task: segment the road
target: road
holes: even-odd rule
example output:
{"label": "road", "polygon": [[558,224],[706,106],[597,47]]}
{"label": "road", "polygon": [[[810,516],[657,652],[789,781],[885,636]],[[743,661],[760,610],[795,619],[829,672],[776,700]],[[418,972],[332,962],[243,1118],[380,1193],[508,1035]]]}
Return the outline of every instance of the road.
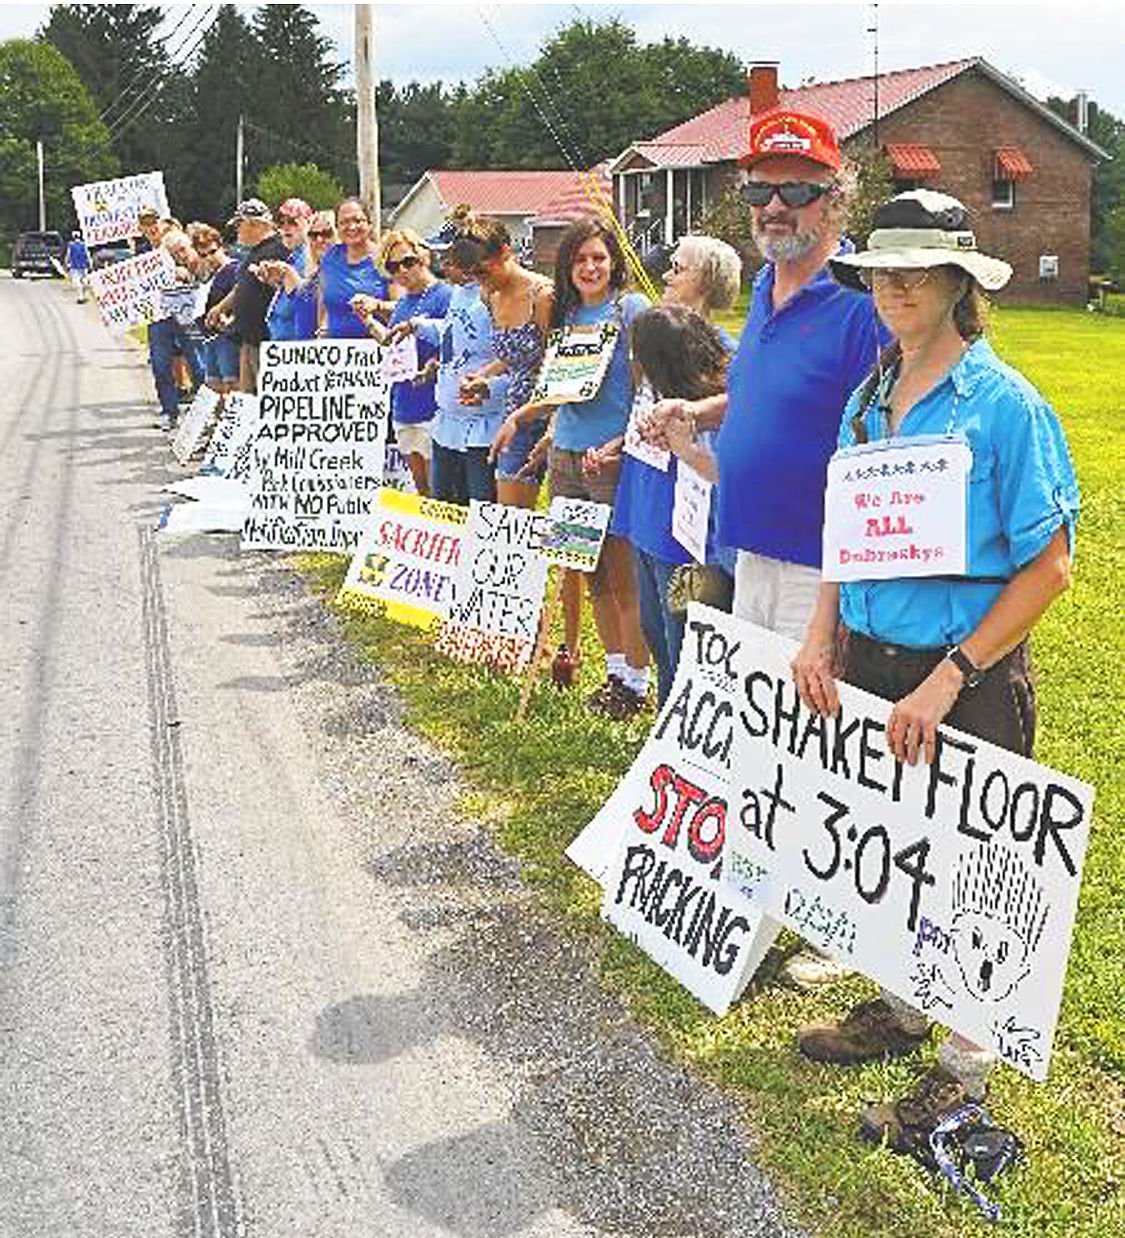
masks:
{"label": "road", "polygon": [[403,727],[397,697],[339,641],[331,621],[277,556],[239,554],[233,536],[163,541],[153,531],[161,484],[178,473],[153,414],[148,368],[58,282],[15,282],[0,278],[0,531],[5,604],[0,610],[0,1227],[2,1238],[701,1238],[796,1235],[754,1160],[740,1108],[665,1059],[594,982],[589,961],[522,889],[516,870],[475,824],[456,815],[457,771]]}

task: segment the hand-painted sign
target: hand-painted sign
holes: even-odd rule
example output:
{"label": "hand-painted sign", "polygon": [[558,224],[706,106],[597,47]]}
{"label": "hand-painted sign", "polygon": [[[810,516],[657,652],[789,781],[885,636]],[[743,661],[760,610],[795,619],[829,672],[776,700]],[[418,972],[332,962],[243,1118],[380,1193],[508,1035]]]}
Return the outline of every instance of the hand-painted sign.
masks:
{"label": "hand-painted sign", "polygon": [[106,181],[89,183],[72,187],[71,192],[80,228],[86,245],[96,245],[139,235],[138,214],[145,209],[154,210],[162,219],[170,215],[162,172],[156,171]]}
{"label": "hand-painted sign", "polygon": [[909,439],[892,439],[836,452],[827,469],[823,550],[824,578],[843,581],[963,574],[966,570],[967,485],[972,458],[968,443],[954,438],[929,436]]}
{"label": "hand-painted sign", "polygon": [[596,568],[612,512],[610,505],[559,496],[553,499],[549,509],[550,525],[543,530],[540,539],[540,556],[548,563],[590,573]]}
{"label": "hand-painted sign", "polygon": [[456,578],[455,599],[436,642],[438,651],[461,661],[484,663],[508,674],[525,669],[534,651],[547,574],[547,563],[539,552],[544,533],[551,525],[547,515],[501,504],[473,501],[463,544],[460,567]]}
{"label": "hand-painted sign", "polygon": [[672,532],[675,540],[687,550],[698,563],[705,563],[712,493],[712,484],[684,461],[679,459],[677,467],[672,519]]}
{"label": "hand-painted sign", "polygon": [[382,486],[389,389],[381,372],[381,347],[375,341],[345,340],[270,342],[262,344],[258,391],[261,421],[253,446],[251,476],[251,510],[243,530],[242,548],[269,549],[315,549],[354,553],[375,512],[376,499]]}
{"label": "hand-painted sign", "polygon": [[143,323],[158,321],[166,316],[164,305],[164,290],[175,282],[175,267],[171,256],[161,248],[91,271],[89,278],[89,286],[94,295],[105,327],[120,332]]}
{"label": "hand-painted sign", "polygon": [[383,487],[378,494],[374,511],[353,558],[339,596],[340,601],[411,625],[437,631],[453,600],[455,578],[462,553],[468,512],[462,507]]}
{"label": "hand-painted sign", "polygon": [[689,608],[683,649],[670,695],[636,761],[602,809],[568,849],[566,854],[604,887],[602,913],[715,1012],[723,1013],[742,991],[776,936],[778,926],[753,903],[719,881],[725,865],[732,737],[740,685],[736,668],[725,655],[735,641],[737,622],[727,615],[693,603]]}
{"label": "hand-painted sign", "polygon": [[231,477],[235,472],[242,481],[248,476],[247,457],[249,448],[256,436],[261,419],[258,397],[252,394],[231,392],[222,396],[223,410],[208,442],[201,466],[201,473]]}
{"label": "hand-painted sign", "polygon": [[615,321],[593,325],[572,325],[555,329],[548,333],[545,351],[531,399],[534,403],[559,404],[585,401],[593,398],[601,387],[620,334],[620,325]]}
{"label": "hand-painted sign", "polygon": [[183,417],[172,440],[171,449],[177,460],[182,464],[186,463],[194,453],[202,439],[208,425],[217,412],[222,398],[220,394],[209,387],[202,385],[197,392],[188,411]]}
{"label": "hand-painted sign", "polygon": [[839,715],[831,719],[812,714],[801,702],[789,673],[795,643],[745,623],[729,632],[722,658],[735,672],[738,692],[728,737],[733,778],[724,881],[735,891],[812,942],[1035,1079],[1044,1080],[1058,1013],[1089,828],[1093,790],[1080,782],[966,734],[942,726],[933,765],[903,766],[890,757],[884,738],[891,703],[841,683]]}

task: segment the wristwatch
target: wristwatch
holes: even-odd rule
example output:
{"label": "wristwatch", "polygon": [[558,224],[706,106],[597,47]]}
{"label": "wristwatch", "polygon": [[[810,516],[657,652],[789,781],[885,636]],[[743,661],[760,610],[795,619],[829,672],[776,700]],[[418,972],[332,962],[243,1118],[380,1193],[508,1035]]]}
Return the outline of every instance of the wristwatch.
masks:
{"label": "wristwatch", "polygon": [[959,646],[954,646],[948,650],[946,657],[956,666],[963,676],[963,686],[967,688],[975,688],[983,679],[986,672],[976,667],[973,663]]}

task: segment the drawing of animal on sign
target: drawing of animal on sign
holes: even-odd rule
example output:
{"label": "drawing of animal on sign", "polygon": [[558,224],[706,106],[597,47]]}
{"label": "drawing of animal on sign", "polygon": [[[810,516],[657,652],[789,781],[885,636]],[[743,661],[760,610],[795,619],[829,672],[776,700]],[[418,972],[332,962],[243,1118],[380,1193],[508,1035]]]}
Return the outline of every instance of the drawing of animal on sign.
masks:
{"label": "drawing of animal on sign", "polygon": [[455,581],[455,598],[435,644],[438,651],[456,660],[482,663],[506,674],[526,669],[535,647],[548,567],[540,552],[543,536],[551,521],[544,514],[499,504],[473,501],[463,545],[461,561]]}

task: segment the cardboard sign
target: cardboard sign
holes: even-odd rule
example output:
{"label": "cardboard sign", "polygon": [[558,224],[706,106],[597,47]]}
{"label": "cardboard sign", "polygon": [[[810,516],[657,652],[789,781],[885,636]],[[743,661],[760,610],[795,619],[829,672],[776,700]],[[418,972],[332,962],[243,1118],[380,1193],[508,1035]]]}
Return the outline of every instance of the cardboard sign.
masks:
{"label": "cardboard sign", "polygon": [[171,443],[172,452],[181,464],[186,464],[196,450],[202,440],[208,425],[217,412],[222,398],[220,394],[207,386],[202,386],[198,390],[189,409],[182,418]]}
{"label": "cardboard sign", "polygon": [[416,494],[416,488],[405,456],[399,448],[394,424],[392,420],[389,424],[388,435],[385,447],[383,485],[410,494]]}
{"label": "cardboard sign", "polygon": [[153,209],[162,219],[170,215],[162,172],[157,171],[71,187],[71,193],[80,228],[86,245],[95,245],[133,237],[140,233],[138,216],[143,209]]}
{"label": "cardboard sign", "polygon": [[439,652],[458,660],[483,663],[508,674],[525,670],[534,651],[547,574],[547,563],[539,552],[544,532],[551,526],[548,516],[517,507],[472,501],[452,603],[435,645]]}
{"label": "cardboard sign", "polygon": [[370,525],[382,484],[389,390],[381,371],[381,346],[372,340],[266,342],[261,346],[258,391],[261,421],[252,451],[251,509],[243,530],[243,549],[314,549],[355,554],[362,532]]}
{"label": "cardboard sign", "polygon": [[167,316],[164,306],[164,289],[175,283],[175,265],[170,255],[161,248],[90,271],[89,286],[95,298],[104,324],[111,331],[122,332],[141,324],[160,320]]}
{"label": "cardboard sign", "polygon": [[385,488],[377,494],[375,510],[352,561],[338,600],[407,624],[437,631],[453,600],[455,581],[468,514],[465,508]]}
{"label": "cardboard sign", "polygon": [[614,321],[593,325],[572,325],[552,330],[548,334],[544,353],[536,383],[530,398],[533,403],[560,404],[585,401],[593,398],[601,387],[620,334],[620,324]]}
{"label": "cardboard sign", "polygon": [[972,461],[971,450],[963,440],[928,436],[909,439],[890,439],[838,451],[828,463],[823,540],[823,576],[827,580],[845,581],[963,574],[966,570],[967,484]]}
{"label": "cardboard sign", "polygon": [[675,540],[687,550],[698,563],[705,563],[712,491],[712,485],[683,460],[678,460],[674,496],[672,520],[672,533]]}
{"label": "cardboard sign", "polygon": [[596,568],[612,512],[611,506],[578,499],[560,497],[553,498],[549,509],[550,525],[544,530],[540,540],[540,555],[547,563],[591,573]]}
{"label": "cardboard sign", "polygon": [[567,850],[567,855],[604,887],[602,913],[712,1010],[723,1014],[745,986],[776,936],[778,926],[737,890],[724,886],[720,878],[726,863],[732,731],[740,686],[735,667],[721,655],[729,647],[734,619],[694,603],[689,608],[682,652],[671,692],[637,760],[603,808]]}
{"label": "cardboard sign", "polygon": [[163,510],[158,528],[160,532],[171,535],[201,532],[240,532],[249,506],[249,493],[245,484],[218,476],[196,476],[166,485],[163,490],[193,501],[172,505]]}
{"label": "cardboard sign", "polygon": [[[258,398],[253,394],[231,392],[222,397],[223,409],[206,448],[201,466],[201,472],[229,477],[238,460],[245,457],[247,447],[256,436],[261,419]],[[249,471],[245,468],[240,471],[240,477]]]}
{"label": "cardboard sign", "polygon": [[891,703],[840,683],[840,714],[824,720],[801,705],[789,669],[797,644],[753,625],[739,624],[714,653],[735,670],[739,691],[725,739],[730,744],[733,781],[724,878],[732,890],[944,1025],[955,1029],[1036,1080],[1045,1079],[1057,1019],[1089,828],[1093,791],[1085,784],[956,730],[942,726],[933,765],[900,766],[886,749],[885,730]]}
{"label": "cardboard sign", "polygon": [[383,375],[388,384],[414,379],[419,369],[417,342],[412,332],[383,349],[382,368]]}
{"label": "cardboard sign", "polygon": [[625,434],[623,450],[643,463],[661,471],[667,471],[671,460],[671,451],[655,447],[640,436],[639,426],[655,405],[656,401],[655,393],[647,380],[643,378],[637,387]]}

